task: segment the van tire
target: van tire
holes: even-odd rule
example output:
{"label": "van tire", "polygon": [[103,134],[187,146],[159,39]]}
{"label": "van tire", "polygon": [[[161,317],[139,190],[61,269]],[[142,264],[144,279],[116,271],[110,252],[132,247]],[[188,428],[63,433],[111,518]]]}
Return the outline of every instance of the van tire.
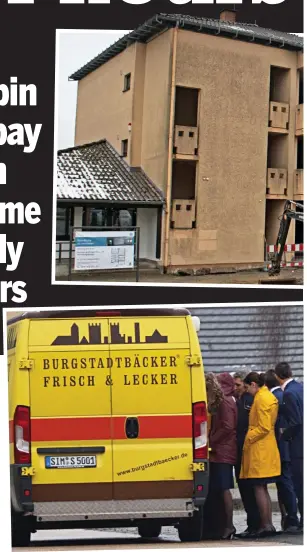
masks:
{"label": "van tire", "polygon": [[145,539],[158,538],[160,535],[162,528],[163,527],[159,524],[153,523],[148,522],[143,524],[138,527],[138,532],[140,537]]}
{"label": "van tire", "polygon": [[202,540],[203,536],[204,523],[203,508],[200,508],[196,513],[195,511],[193,518],[186,519],[179,521],[178,531],[179,537],[181,542],[198,542]]}
{"label": "van tire", "polygon": [[19,516],[13,513],[11,517],[12,543],[12,547],[29,547],[31,540],[31,530],[29,520],[22,516]]}

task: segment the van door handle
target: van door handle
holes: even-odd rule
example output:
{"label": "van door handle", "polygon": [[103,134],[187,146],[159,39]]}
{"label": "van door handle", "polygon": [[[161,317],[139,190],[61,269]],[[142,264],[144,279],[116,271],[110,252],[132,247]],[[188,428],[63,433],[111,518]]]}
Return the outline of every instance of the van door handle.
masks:
{"label": "van door handle", "polygon": [[125,426],[125,430],[127,438],[132,439],[134,439],[138,437],[139,433],[139,425],[138,418],[134,417],[130,417],[126,419]]}

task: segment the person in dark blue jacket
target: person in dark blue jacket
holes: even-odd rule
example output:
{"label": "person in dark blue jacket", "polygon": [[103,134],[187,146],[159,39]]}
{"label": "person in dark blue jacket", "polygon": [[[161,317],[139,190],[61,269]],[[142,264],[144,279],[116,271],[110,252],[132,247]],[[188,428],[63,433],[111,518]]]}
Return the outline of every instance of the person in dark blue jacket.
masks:
{"label": "person in dark blue jacket", "polygon": [[235,390],[235,396],[238,410],[237,429],[237,462],[235,469],[236,478],[243,505],[247,515],[247,526],[246,530],[238,535],[241,538],[252,538],[259,529],[260,527],[260,516],[257,505],[253,487],[248,480],[241,479],[239,478],[241,467],[242,453],[246,434],[247,434],[249,423],[249,413],[253,402],[253,398],[250,394],[246,392],[244,381],[247,373],[243,372],[238,372],[233,375]]}
{"label": "person in dark blue jacket", "polygon": [[293,533],[297,532],[299,523],[297,513],[297,501],[292,478],[290,454],[288,442],[281,438],[281,430],[287,429],[287,422],[282,412],[283,398],[283,393],[276,375],[272,369],[265,372],[265,384],[278,400],[279,406],[279,410],[277,420],[275,426],[276,438],[279,450],[281,462],[281,474],[276,483],[280,508],[282,516],[282,526],[285,532],[289,533]]}
{"label": "person in dark blue jacket", "polygon": [[287,423],[286,429],[281,428],[281,436],[284,441],[289,442],[289,448],[293,483],[297,498],[300,515],[300,527],[303,531],[303,385],[292,378],[292,373],[290,365],[285,362],[280,362],[275,368],[275,373],[283,391],[283,400],[282,411]]}

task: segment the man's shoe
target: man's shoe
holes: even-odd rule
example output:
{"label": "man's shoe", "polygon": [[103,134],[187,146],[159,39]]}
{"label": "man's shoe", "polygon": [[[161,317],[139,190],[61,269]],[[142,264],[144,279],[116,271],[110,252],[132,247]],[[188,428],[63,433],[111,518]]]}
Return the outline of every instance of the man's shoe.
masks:
{"label": "man's shoe", "polygon": [[284,528],[284,532],[288,534],[296,534],[301,531],[300,530],[298,526],[288,526],[285,530]]}

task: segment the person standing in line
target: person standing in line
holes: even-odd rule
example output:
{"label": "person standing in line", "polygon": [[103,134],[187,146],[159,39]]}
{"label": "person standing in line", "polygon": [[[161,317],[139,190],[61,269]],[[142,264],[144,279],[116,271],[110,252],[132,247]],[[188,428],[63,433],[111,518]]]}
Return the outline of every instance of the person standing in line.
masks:
{"label": "person standing in line", "polygon": [[283,394],[283,400],[282,411],[287,423],[287,428],[281,430],[281,438],[285,441],[289,441],[289,446],[293,483],[298,502],[298,507],[300,514],[300,520],[299,527],[303,532],[303,385],[295,380],[292,376],[291,366],[285,362],[280,362],[275,368],[275,373],[280,384]]}
{"label": "person standing in line", "polygon": [[277,477],[281,475],[281,467],[280,456],[275,435],[275,427],[278,411],[278,401],[264,384],[264,375],[256,372],[252,372],[248,374],[244,380],[248,391],[254,398],[249,417],[249,426],[244,443],[240,476],[241,479],[247,479],[253,486],[261,522],[259,530],[255,534],[256,537],[265,537],[274,534],[276,530],[272,522],[272,505],[267,485],[276,481]]}
{"label": "person standing in line", "polygon": [[234,397],[234,386],[233,379],[229,373],[218,374],[216,379],[222,392],[222,398],[220,392],[216,392],[217,399],[211,401],[211,409],[212,413],[210,435],[209,433],[210,462],[209,495],[214,497],[216,505],[213,514],[216,519],[223,517],[223,526],[219,535],[222,540],[232,539],[236,532],[233,522],[233,504],[232,495],[230,489],[234,488],[233,469],[236,463],[237,449],[236,439],[237,417],[237,409]]}
{"label": "person standing in line", "polygon": [[253,487],[247,479],[240,479],[240,475],[243,447],[246,434],[247,434],[249,422],[249,415],[253,402],[253,396],[247,393],[244,382],[244,378],[247,376],[247,372],[238,372],[233,375],[235,390],[235,395],[238,412],[237,433],[237,462],[235,468],[235,473],[238,486],[243,505],[247,515],[247,529],[238,535],[238,537],[243,538],[252,538],[257,530],[258,531],[260,527],[260,517]]}
{"label": "person standing in line", "polygon": [[272,368],[265,373],[265,384],[271,392],[277,398],[279,405],[277,420],[275,426],[275,433],[281,460],[281,474],[276,483],[278,497],[282,518],[282,527],[285,532],[290,533],[296,533],[298,528],[299,523],[297,513],[297,501],[292,479],[289,443],[281,438],[281,430],[286,429],[287,425],[286,421],[282,413],[283,393],[276,376],[275,372]]}
{"label": "person standing in line", "polygon": [[[204,524],[203,539],[207,539],[211,540],[217,538],[223,529],[224,525],[224,517],[220,515],[217,519],[215,513],[220,506],[219,501],[216,495],[209,486],[208,493],[204,508]],[[209,372],[206,376],[207,404],[208,408],[208,426],[209,448],[209,461],[211,458],[210,433],[211,429],[212,419],[216,413],[223,399],[223,393],[216,377],[214,374]],[[210,480],[210,464],[209,466],[209,482]]]}

